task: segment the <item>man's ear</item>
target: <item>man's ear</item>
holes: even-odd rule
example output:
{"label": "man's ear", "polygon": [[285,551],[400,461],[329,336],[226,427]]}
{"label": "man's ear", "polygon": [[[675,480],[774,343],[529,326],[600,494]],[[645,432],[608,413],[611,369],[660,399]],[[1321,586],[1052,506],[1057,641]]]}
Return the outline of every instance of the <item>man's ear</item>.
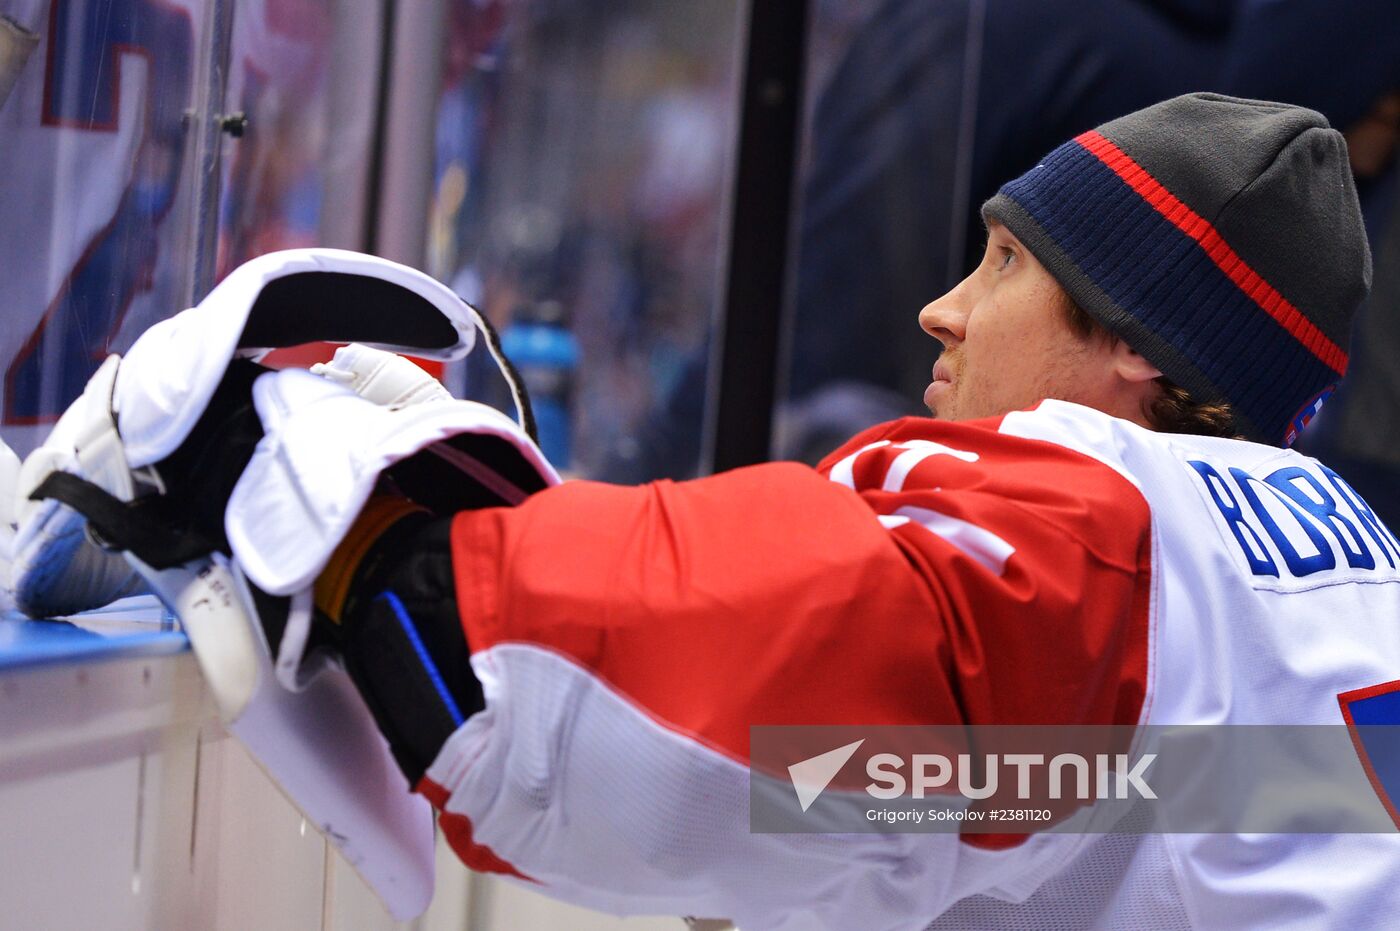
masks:
{"label": "man's ear", "polygon": [[1132,383],[1140,383],[1160,377],[1162,373],[1159,369],[1121,339],[1114,341],[1112,362],[1114,370],[1121,378]]}

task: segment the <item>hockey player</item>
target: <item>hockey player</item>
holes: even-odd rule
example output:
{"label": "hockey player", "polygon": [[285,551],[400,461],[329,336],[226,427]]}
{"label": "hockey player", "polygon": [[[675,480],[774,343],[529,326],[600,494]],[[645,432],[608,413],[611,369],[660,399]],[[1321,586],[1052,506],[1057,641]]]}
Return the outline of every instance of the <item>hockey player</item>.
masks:
{"label": "hockey player", "polygon": [[[1352,697],[1400,691],[1400,545],[1340,475],[1285,448],[1345,370],[1349,316],[1369,288],[1370,262],[1342,138],[1314,111],[1203,94],[1177,98],[1110,122],[1063,145],[984,205],[990,235],[982,265],[918,319],[945,346],[924,399],[936,417],[900,420],[857,435],[816,469],[776,462],[686,483],[627,488],[580,482],[559,485],[514,433],[409,429],[463,402],[429,402],[391,412],[298,372],[259,377],[254,391],[263,438],[246,469],[207,478],[177,459],[209,429],[132,460],[219,501],[234,487],[222,524],[203,528],[245,576],[280,668],[310,677],[314,657],[338,657],[373,714],[407,780],[441,812],[441,824],[466,864],[520,878],[551,894],[614,912],[730,915],[744,928],[1099,927],[1378,927],[1400,906],[1400,839],[1388,834],[1031,835],[1011,844],[949,834],[814,835],[749,832],[749,727],[767,724],[1339,724]],[[223,423],[250,423],[239,374],[212,396]],[[452,464],[478,501],[452,500],[421,453]],[[117,382],[117,410],[130,448],[142,407]],[[293,624],[298,599],[315,602],[314,620]]]}

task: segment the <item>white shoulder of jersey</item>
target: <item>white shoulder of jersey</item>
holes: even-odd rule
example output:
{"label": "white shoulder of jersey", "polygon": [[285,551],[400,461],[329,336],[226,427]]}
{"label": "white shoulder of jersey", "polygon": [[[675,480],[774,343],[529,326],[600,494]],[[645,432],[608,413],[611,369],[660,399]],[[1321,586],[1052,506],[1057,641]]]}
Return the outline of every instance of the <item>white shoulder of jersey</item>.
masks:
{"label": "white shoulder of jersey", "polygon": [[1277,460],[1306,458],[1292,451],[1242,440],[1181,434],[1160,433],[1083,405],[1057,400],[1045,400],[1033,409],[1013,412],[1005,416],[1000,429],[1002,433],[1047,441],[1081,452],[1113,467],[1136,485],[1142,485],[1137,473],[1144,461],[1157,456],[1170,456],[1182,461],[1201,455],[1227,459],[1245,468],[1255,467]]}

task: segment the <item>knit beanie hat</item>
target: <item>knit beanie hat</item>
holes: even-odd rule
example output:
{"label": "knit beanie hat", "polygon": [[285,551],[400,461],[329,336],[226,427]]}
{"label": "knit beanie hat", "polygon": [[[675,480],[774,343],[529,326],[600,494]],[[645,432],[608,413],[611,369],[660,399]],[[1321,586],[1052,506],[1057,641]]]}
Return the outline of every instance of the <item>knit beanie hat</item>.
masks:
{"label": "knit beanie hat", "polygon": [[1004,224],[1060,283],[1076,303],[1200,401],[1228,401],[1243,432],[1256,441],[1289,446],[1346,370],[1349,321],[1371,286],[1371,260],[1344,140],[1318,112],[1289,105],[1199,93],[1171,99],[1109,122],[1055,149],[1030,171],[1005,185],[983,207],[984,216]]}

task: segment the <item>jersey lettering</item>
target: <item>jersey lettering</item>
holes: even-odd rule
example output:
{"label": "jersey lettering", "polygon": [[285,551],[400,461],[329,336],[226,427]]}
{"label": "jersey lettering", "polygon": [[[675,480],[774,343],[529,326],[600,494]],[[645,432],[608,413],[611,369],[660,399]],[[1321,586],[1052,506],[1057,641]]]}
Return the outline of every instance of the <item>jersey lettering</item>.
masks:
{"label": "jersey lettering", "polygon": [[945,540],[997,576],[1004,575],[1007,561],[1016,552],[1015,547],[998,535],[973,523],[932,510],[913,506],[899,507],[892,515],[877,515],[881,524],[890,530],[912,523]]}
{"label": "jersey lettering", "polygon": [[882,440],[864,446],[845,457],[832,466],[829,475],[830,480],[856,490],[854,474],[856,460],[867,452],[888,447],[903,451],[890,462],[880,489],[889,492],[901,492],[908,476],[918,464],[931,457],[939,455],[948,455],[966,462],[976,462],[980,458],[977,453],[953,448],[934,441],[912,440],[894,444],[887,440]]}
{"label": "jersey lettering", "polygon": [[[1234,478],[1254,513],[1283,557],[1289,571],[1299,577],[1334,568],[1336,564],[1335,556],[1325,537],[1286,496],[1278,494],[1271,482],[1262,481],[1238,467],[1229,467],[1229,473]],[[1314,552],[1308,555],[1303,554],[1285,527],[1302,529]],[[1267,495],[1261,498],[1255,489],[1257,485],[1274,494],[1272,501]],[[1276,520],[1274,514],[1280,513],[1277,504],[1282,504],[1288,516],[1279,515],[1280,519]]]}
{"label": "jersey lettering", "polygon": [[[906,506],[898,508],[893,514],[876,514],[878,520],[888,531],[911,524],[945,540],[998,576],[1004,574],[1006,563],[1015,550],[1006,540],[986,529],[964,520],[921,507]],[[946,455],[967,462],[976,462],[981,458],[977,453],[959,449],[934,441],[915,439],[897,443],[881,440],[864,446],[840,460],[830,469],[829,479],[856,490],[855,461],[865,453],[887,448],[900,451],[890,460],[880,485],[880,491],[897,493],[903,491],[909,475],[920,463],[934,456]]]}
{"label": "jersey lettering", "polygon": [[1371,539],[1375,541],[1391,567],[1395,568],[1397,564],[1396,559],[1400,557],[1400,544],[1387,528],[1382,524],[1373,511],[1360,496],[1340,475],[1324,465],[1321,469],[1340,495],[1357,515]]}
{"label": "jersey lettering", "polygon": [[1326,490],[1319,480],[1304,469],[1296,466],[1277,470],[1268,476],[1267,481],[1324,526],[1330,526],[1345,555],[1348,565],[1354,568],[1373,569],[1376,563],[1355,525],[1337,510],[1335,500]]}
{"label": "jersey lettering", "polygon": [[1208,463],[1193,459],[1190,464],[1202,479],[1214,503],[1241,549],[1254,575],[1279,576],[1278,568],[1259,534],[1246,519],[1236,497],[1219,473]]}
{"label": "jersey lettering", "polygon": [[1257,577],[1304,579],[1344,571],[1376,572],[1383,561],[1394,570],[1400,546],[1360,496],[1333,471],[1318,465],[1316,470],[1293,465],[1278,469],[1261,478],[1237,466],[1220,469],[1202,460],[1188,461],[1201,480],[1212,504],[1228,529],[1250,572]]}

